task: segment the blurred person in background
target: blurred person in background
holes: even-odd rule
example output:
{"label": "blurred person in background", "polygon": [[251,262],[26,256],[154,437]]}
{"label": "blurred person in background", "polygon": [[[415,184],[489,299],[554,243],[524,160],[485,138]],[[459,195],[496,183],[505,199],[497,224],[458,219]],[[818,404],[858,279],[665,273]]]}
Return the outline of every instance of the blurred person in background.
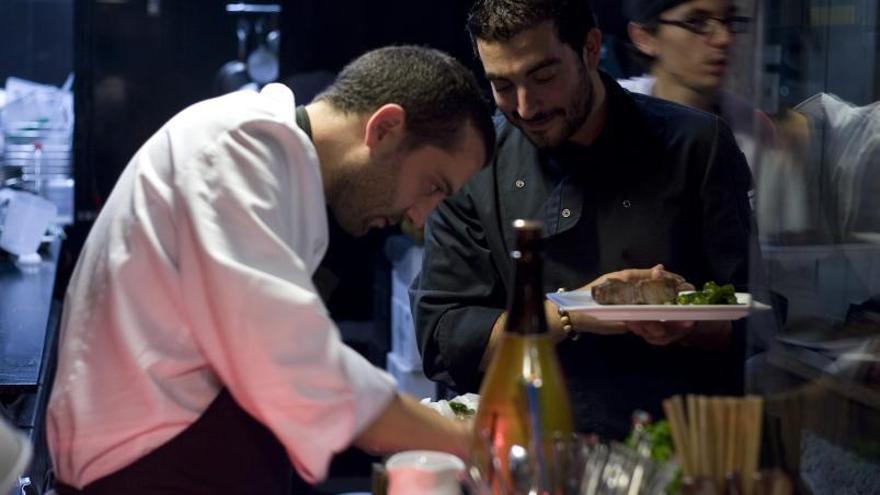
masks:
{"label": "blurred person in background", "polygon": [[327,205],[341,227],[354,236],[400,222],[404,217],[419,226],[438,202],[458,189],[487,160],[495,144],[489,109],[471,72],[446,54],[425,48],[395,47],[371,51],[345,67],[331,87],[305,107],[296,107],[293,92],[279,84],[268,85],[260,92],[237,92],[190,106],[169,121],[133,156],[92,228],[67,291],[60,332],[58,367],[47,412],[48,443],[62,494],[291,494],[296,472],[309,484],[324,478],[332,455],[352,444],[377,452],[425,448],[465,455],[469,434],[467,426],[449,420],[395,391],[394,380],[343,343],[311,280],[327,246]]}
{"label": "blurred person in background", "polygon": [[631,91],[650,95],[719,115],[730,127],[753,172],[757,167],[763,150],[774,143],[773,127],[767,116],[741,97],[722,89],[731,61],[731,51],[736,35],[747,31],[751,19],[738,14],[735,4],[730,0],[624,0],[624,11],[630,21],[628,31],[638,58],[642,60],[648,71],[647,75],[619,81],[622,86]]}

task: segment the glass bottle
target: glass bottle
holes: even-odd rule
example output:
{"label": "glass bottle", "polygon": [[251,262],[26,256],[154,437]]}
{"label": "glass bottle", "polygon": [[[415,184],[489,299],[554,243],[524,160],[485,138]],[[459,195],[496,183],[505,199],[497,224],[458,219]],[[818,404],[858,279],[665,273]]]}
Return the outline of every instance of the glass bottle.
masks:
{"label": "glass bottle", "polygon": [[566,493],[568,458],[560,453],[572,438],[573,423],[570,399],[553,341],[549,333],[545,318],[542,276],[541,238],[542,224],[536,221],[517,220],[512,223],[516,234],[516,248],[511,254],[514,266],[514,285],[509,295],[505,325],[481,386],[479,407],[475,419],[475,435],[472,447],[472,462],[495,495],[525,493],[560,495]]}

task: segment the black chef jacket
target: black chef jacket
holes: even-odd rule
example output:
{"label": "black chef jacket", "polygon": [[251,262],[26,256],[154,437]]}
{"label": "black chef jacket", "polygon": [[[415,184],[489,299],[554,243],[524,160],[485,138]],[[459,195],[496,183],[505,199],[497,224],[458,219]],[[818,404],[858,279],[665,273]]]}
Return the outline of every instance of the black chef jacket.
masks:
{"label": "black chef jacket", "polygon": [[[647,268],[659,263],[698,285],[710,280],[746,289],[752,219],[748,199],[751,177],[745,159],[727,126],[716,116],[656,98],[628,93],[603,73],[608,99],[608,120],[598,139],[587,148],[569,143],[552,150],[537,150],[520,131],[503,119],[498,119],[498,149],[494,161],[439,207],[427,223],[423,269],[411,288],[414,321],[426,375],[458,392],[477,391],[482,377],[478,368],[494,323],[504,308],[512,280],[509,253],[515,241],[511,223],[516,218],[543,219],[545,226],[545,291],[578,288],[606,273],[628,268]],[[715,353],[683,345],[653,346],[633,334],[606,336],[584,333],[578,341],[566,340],[557,347],[568,382],[578,430],[620,439],[628,432],[633,409],[643,409],[660,416],[662,399],[678,393],[732,394],[742,392],[744,327],[736,325],[731,349]]]}

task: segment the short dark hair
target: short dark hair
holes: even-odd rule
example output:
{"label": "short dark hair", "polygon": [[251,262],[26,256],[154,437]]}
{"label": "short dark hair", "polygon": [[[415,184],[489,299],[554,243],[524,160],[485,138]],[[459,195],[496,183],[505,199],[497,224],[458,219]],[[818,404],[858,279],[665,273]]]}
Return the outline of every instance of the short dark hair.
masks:
{"label": "short dark hair", "polygon": [[495,133],[491,118],[491,109],[473,73],[449,55],[436,49],[414,46],[391,46],[367,52],[344,67],[331,86],[314,99],[327,102],[344,113],[367,114],[388,103],[397,103],[405,110],[406,146],[411,149],[426,145],[433,145],[448,151],[455,149],[464,135],[462,129],[470,122],[479,132],[485,145],[487,160],[492,156],[495,143]]}
{"label": "short dark hair", "polygon": [[553,21],[559,40],[570,46],[575,52],[580,53],[585,44],[587,35],[597,24],[595,15],[589,0],[476,0],[470,11],[467,22],[467,27],[475,48],[477,39],[492,41],[507,41],[524,31],[533,28],[546,21]]}
{"label": "short dark hair", "polygon": [[666,11],[691,0],[623,0],[623,12],[625,17],[630,21],[642,24],[658,20],[661,14]]}

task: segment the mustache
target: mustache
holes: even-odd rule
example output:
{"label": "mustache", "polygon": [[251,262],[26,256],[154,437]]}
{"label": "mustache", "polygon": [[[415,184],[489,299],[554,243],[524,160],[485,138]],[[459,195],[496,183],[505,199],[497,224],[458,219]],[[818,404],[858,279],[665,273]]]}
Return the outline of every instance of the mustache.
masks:
{"label": "mustache", "polygon": [[534,115],[532,118],[528,119],[523,118],[518,112],[514,111],[513,114],[518,121],[528,124],[529,123],[539,122],[554,116],[560,115],[564,113],[564,112],[560,110],[555,110],[557,111],[544,112]]}

